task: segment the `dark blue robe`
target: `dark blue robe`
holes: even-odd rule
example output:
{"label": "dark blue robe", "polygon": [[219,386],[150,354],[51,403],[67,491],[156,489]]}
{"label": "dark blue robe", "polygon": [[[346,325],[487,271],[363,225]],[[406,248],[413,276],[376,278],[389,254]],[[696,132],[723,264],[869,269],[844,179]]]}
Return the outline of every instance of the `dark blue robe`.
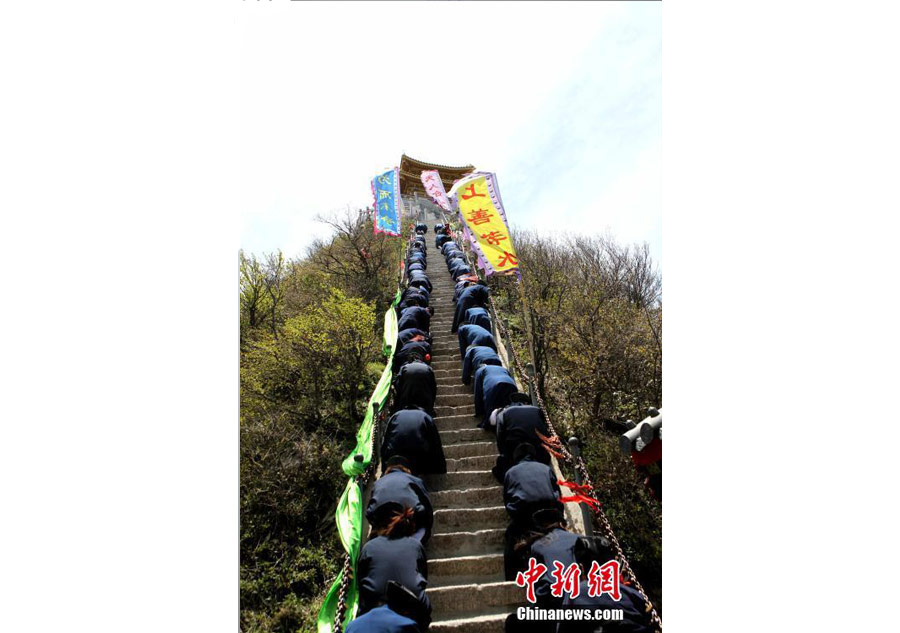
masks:
{"label": "dark blue robe", "polygon": [[397,327],[399,331],[410,328],[416,328],[422,330],[429,331],[431,314],[429,313],[428,309],[420,306],[411,306],[404,309],[400,314]]}
{"label": "dark blue robe", "polygon": [[398,339],[396,345],[398,350],[416,336],[420,335],[424,337],[426,341],[431,342],[431,336],[429,332],[416,328],[407,328],[398,332]]}
{"label": "dark blue robe", "polygon": [[537,563],[546,565],[548,571],[536,582],[535,589],[538,606],[555,608],[562,604],[563,598],[553,597],[550,592],[550,587],[553,582],[552,572],[554,568],[553,561],[558,561],[567,569],[576,559],[575,548],[580,536],[560,528],[555,528],[531,544],[530,556],[534,557]]}
{"label": "dark blue robe", "polygon": [[489,347],[496,350],[496,344],[490,331],[478,325],[464,324],[459,327],[458,332],[458,337],[460,354],[460,358],[464,359],[467,348],[472,345]]}
{"label": "dark blue robe", "polygon": [[371,539],[362,547],[357,567],[357,573],[359,592],[359,613],[364,613],[375,608],[385,601],[388,581],[393,580],[412,592],[417,596],[422,607],[424,624],[430,623],[431,604],[425,592],[427,585],[427,561],[424,547],[418,539],[411,537],[390,539],[381,535]]}
{"label": "dark blue robe", "polygon": [[502,366],[502,362],[497,353],[492,347],[484,346],[470,345],[467,349],[463,363],[462,374],[462,380],[464,385],[469,385],[476,370],[482,365],[491,365]]}
{"label": "dark blue robe", "polygon": [[393,455],[400,455],[409,462],[411,471],[417,475],[446,473],[446,462],[439,433],[431,415],[421,408],[400,409],[390,417],[386,426],[380,455],[384,463]]}
{"label": "dark blue robe", "polygon": [[394,470],[379,478],[372,487],[372,492],[366,510],[366,516],[371,525],[376,526],[383,525],[391,516],[395,510],[402,510],[407,507],[414,510],[417,528],[423,530],[422,542],[426,543],[430,536],[433,524],[433,508],[424,483],[420,478],[400,470]]}
{"label": "dark blue robe", "polygon": [[476,307],[482,307],[486,305],[490,292],[489,287],[479,284],[474,284],[464,289],[460,294],[457,302],[451,329],[451,333],[456,333],[460,324],[464,322],[463,318],[469,308]]}
{"label": "dark blue robe", "polygon": [[394,379],[394,411],[411,406],[417,406],[429,412],[433,412],[434,403],[436,395],[436,380],[432,368],[424,362],[411,362],[402,366]]}
{"label": "dark blue robe", "polygon": [[465,319],[466,323],[475,325],[479,325],[489,331],[492,331],[492,324],[490,316],[487,309],[483,307],[473,307],[466,310]]}
{"label": "dark blue robe", "polygon": [[393,360],[392,370],[395,374],[401,367],[412,359],[416,359],[430,364],[431,346],[427,341],[415,341],[404,344],[396,353]]}
{"label": "dark blue robe", "polygon": [[459,264],[455,264],[451,267],[450,272],[451,278],[455,280],[464,275],[471,274],[472,271],[470,267],[466,264],[464,260],[456,260]]}
{"label": "dark blue robe", "polygon": [[563,606],[597,609],[622,609],[624,618],[620,621],[616,620],[597,622],[590,622],[564,621],[559,624],[558,633],[593,633],[601,623],[603,633],[652,633],[656,629],[650,625],[649,615],[645,611],[645,604],[638,591],[624,584],[620,586],[621,596],[618,602],[605,593],[597,597],[589,597],[588,592],[588,583],[583,573],[578,598],[572,599],[568,594],[564,594]]}
{"label": "dark blue robe", "polygon": [[386,604],[366,612],[354,619],[345,629],[345,633],[422,633],[416,621],[392,611]]}
{"label": "dark blue robe", "polygon": [[503,491],[504,503],[511,520],[522,525],[531,525],[534,512],[544,509],[555,509],[562,513],[563,506],[559,499],[561,495],[556,476],[548,465],[533,460],[530,456],[526,456],[506,472],[503,483]]}
{"label": "dark blue robe", "polygon": [[416,286],[424,288],[430,293],[432,290],[432,285],[429,279],[425,273],[421,271],[414,271],[408,275],[408,286]]}
{"label": "dark blue robe", "polygon": [[549,437],[550,433],[541,410],[536,406],[513,403],[498,412],[496,419],[496,434],[498,450],[498,456],[494,472],[497,477],[501,477],[512,464],[512,459],[516,448],[519,444],[526,443],[535,447],[536,461],[546,464],[550,464],[550,457],[537,433]]}
{"label": "dark blue robe", "polygon": [[519,392],[515,382],[506,369],[502,367],[491,365],[484,365],[475,372],[474,381],[474,402],[476,415],[482,414],[483,418],[479,427],[486,429],[490,428],[489,418],[494,409],[501,408],[509,404],[511,394]]}

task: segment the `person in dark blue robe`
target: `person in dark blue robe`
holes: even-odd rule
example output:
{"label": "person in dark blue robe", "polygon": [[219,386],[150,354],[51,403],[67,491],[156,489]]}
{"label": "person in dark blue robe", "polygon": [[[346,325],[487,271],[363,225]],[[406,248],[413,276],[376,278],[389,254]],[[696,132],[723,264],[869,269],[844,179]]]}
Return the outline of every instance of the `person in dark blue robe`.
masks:
{"label": "person in dark blue robe", "polygon": [[419,306],[410,306],[402,310],[399,316],[398,323],[398,330],[413,328],[428,331],[430,330],[430,320],[433,313],[433,308],[427,308]]}
{"label": "person in dark blue robe", "polygon": [[474,398],[475,414],[484,416],[479,428],[490,429],[490,417],[492,412],[509,404],[511,395],[519,392],[515,382],[506,368],[492,365],[484,365],[475,372],[474,381]]}
{"label": "person in dark blue robe", "polygon": [[430,343],[432,338],[429,332],[416,328],[406,328],[398,332],[398,336],[396,346],[397,349],[402,348],[402,346],[419,336],[424,340]]}
{"label": "person in dark blue robe", "polygon": [[387,536],[374,536],[362,547],[357,566],[357,574],[359,593],[359,613],[363,614],[377,607],[387,599],[388,581],[396,582],[413,593],[421,605],[420,626],[427,627],[430,622],[431,604],[426,592],[428,572],[424,546],[419,540],[410,536],[391,538]]}
{"label": "person in dark blue robe", "polygon": [[456,262],[450,269],[450,274],[451,278],[455,280],[464,275],[471,274],[472,271],[469,265],[463,260],[455,260]]}
{"label": "person in dark blue robe", "polygon": [[422,271],[412,271],[408,276],[408,286],[416,286],[424,288],[430,293],[432,292],[432,285],[427,275]]}
{"label": "person in dark blue robe", "polygon": [[404,364],[415,361],[421,361],[430,364],[431,358],[431,344],[423,340],[421,341],[411,341],[402,346],[395,354],[393,360],[392,371],[396,374]]}
{"label": "person in dark blue robe", "polygon": [[466,262],[466,257],[462,250],[456,247],[448,249],[444,254],[445,260],[448,270],[458,261]]}
{"label": "person in dark blue robe", "polygon": [[650,616],[645,610],[645,602],[637,590],[624,584],[620,585],[620,600],[616,601],[607,592],[592,598],[588,592],[589,587],[586,575],[582,574],[582,580],[579,585],[579,595],[574,599],[566,592],[562,601],[561,607],[600,609],[622,609],[624,619],[587,622],[561,621],[557,629],[557,633],[653,633],[656,629],[651,625]]}
{"label": "person in dark blue robe", "polygon": [[428,290],[414,286],[409,286],[401,293],[401,302],[406,300],[413,296],[423,296],[426,302],[430,301],[430,294]]}
{"label": "person in dark blue robe", "polygon": [[391,519],[406,508],[412,508],[416,531],[414,536],[426,544],[430,537],[433,524],[433,508],[423,480],[412,474],[409,462],[402,455],[395,455],[385,462],[387,466],[384,473],[374,484],[366,510],[366,517],[375,530],[379,530],[387,526]]}
{"label": "person in dark blue robe", "polygon": [[492,331],[492,324],[490,316],[487,309],[483,307],[472,307],[467,310],[465,314],[465,322],[469,324],[478,325],[489,331]]}
{"label": "person in dark blue robe", "polygon": [[439,433],[431,415],[421,407],[411,407],[396,411],[389,419],[384,432],[381,454],[383,462],[399,455],[405,459],[413,475],[446,473],[446,462]]}
{"label": "person in dark blue robe", "polygon": [[490,291],[485,282],[479,281],[478,283],[465,288],[460,294],[457,302],[451,329],[451,333],[456,333],[460,324],[464,323],[464,316],[469,308],[476,307],[484,307],[487,303]]}
{"label": "person in dark blue robe", "polygon": [[478,325],[465,324],[460,326],[458,330],[458,338],[460,354],[460,360],[464,359],[466,351],[470,345],[490,347],[496,351],[496,344],[490,331]]}
{"label": "person in dark blue robe", "polygon": [[443,244],[453,239],[448,235],[444,233],[442,233],[435,236],[435,245],[439,250]]}
{"label": "person in dark blue robe", "polygon": [[550,432],[540,408],[530,405],[530,398],[525,394],[518,393],[511,396],[512,403],[495,413],[498,454],[495,467],[491,470],[498,480],[502,481],[507,470],[513,463],[513,453],[520,444],[525,443],[530,444],[535,450],[534,460],[544,464],[550,464],[550,456],[544,447],[538,433],[549,438]]}
{"label": "person in dark blue robe", "polygon": [[458,302],[459,297],[464,290],[469,287],[473,285],[475,282],[468,278],[464,278],[457,281],[454,288],[454,294],[453,301],[454,303]]}
{"label": "person in dark blue robe", "polygon": [[441,251],[442,255],[446,256],[447,252],[452,249],[460,250],[458,245],[455,241],[451,240],[444,243],[441,247]]}
{"label": "person in dark blue robe", "polygon": [[495,349],[487,346],[470,345],[467,349],[463,363],[462,372],[462,380],[463,384],[468,385],[471,383],[473,374],[483,365],[489,365],[502,366],[502,363]]}
{"label": "person in dark blue robe", "polygon": [[512,580],[524,561],[524,551],[520,546],[520,541],[527,538],[528,534],[538,529],[534,513],[549,511],[562,517],[563,507],[559,499],[561,495],[555,474],[550,467],[534,460],[535,448],[526,442],[516,448],[514,455],[516,462],[506,473],[503,480],[503,492],[504,504],[510,520],[505,536],[505,547],[504,558],[506,579]]}
{"label": "person in dark blue robe", "polygon": [[562,523],[558,523],[543,536],[533,542],[528,550],[528,555],[535,558],[537,563],[546,565],[548,572],[535,583],[535,590],[538,606],[555,608],[562,604],[562,597],[557,598],[552,596],[550,592],[550,587],[553,581],[550,571],[554,569],[553,561],[558,561],[567,569],[572,563],[577,562],[576,549],[580,536],[563,528]]}
{"label": "person in dark blue robe", "polygon": [[406,298],[401,300],[396,309],[398,316],[405,309],[412,306],[428,307],[429,302],[429,298],[422,294],[411,294]]}
{"label": "person in dark blue robe", "polygon": [[533,526],[533,514],[540,510],[551,509],[562,513],[563,507],[559,499],[561,494],[556,475],[549,465],[535,460],[535,450],[531,444],[521,443],[514,452],[515,464],[506,472],[503,482],[503,494],[505,507],[511,520],[522,525]]}
{"label": "person in dark blue robe", "polygon": [[426,234],[428,229],[428,228],[427,224],[423,223],[417,223],[415,227],[415,232],[421,234]]}
{"label": "person in dark blue robe", "polygon": [[415,271],[425,271],[427,267],[426,264],[420,261],[417,261],[410,264],[407,269],[408,273],[411,273]]}
{"label": "person in dark blue robe", "polygon": [[400,368],[393,381],[394,391],[394,411],[411,406],[417,406],[432,414],[436,395],[436,381],[433,369],[427,363],[415,361],[407,363]]}
{"label": "person in dark blue robe", "polygon": [[416,263],[421,263],[427,265],[427,253],[418,249],[413,249],[407,258],[406,264],[408,268],[411,264]]}

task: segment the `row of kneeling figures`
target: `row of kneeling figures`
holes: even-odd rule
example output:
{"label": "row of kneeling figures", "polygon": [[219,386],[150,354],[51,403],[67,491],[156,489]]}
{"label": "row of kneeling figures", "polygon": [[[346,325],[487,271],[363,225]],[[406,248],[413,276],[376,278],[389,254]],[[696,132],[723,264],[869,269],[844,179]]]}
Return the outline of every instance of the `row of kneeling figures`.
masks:
{"label": "row of kneeling figures", "polygon": [[398,338],[392,367],[394,375],[391,414],[386,424],[380,449],[383,474],[373,485],[365,515],[371,527],[370,537],[361,549],[356,571],[359,590],[359,616],[347,627],[347,633],[416,633],[426,631],[430,625],[432,608],[426,592],[428,571],[425,547],[431,535],[433,523],[433,507],[422,475],[446,472],[446,463],[439,433],[433,419],[437,385],[431,365],[431,344],[430,321],[434,311],[429,304],[432,285],[427,274],[427,252],[424,235],[428,226],[419,224],[411,241],[406,261],[407,285],[397,306],[398,320]]}

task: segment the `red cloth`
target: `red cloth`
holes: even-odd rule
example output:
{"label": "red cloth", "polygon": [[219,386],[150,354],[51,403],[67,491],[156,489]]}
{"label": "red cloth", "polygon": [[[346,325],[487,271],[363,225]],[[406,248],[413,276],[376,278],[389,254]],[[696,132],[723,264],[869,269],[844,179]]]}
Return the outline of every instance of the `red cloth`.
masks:
{"label": "red cloth", "polygon": [[644,450],[639,452],[632,450],[631,455],[633,462],[635,466],[648,466],[661,460],[662,454],[661,441],[659,438],[655,438]]}

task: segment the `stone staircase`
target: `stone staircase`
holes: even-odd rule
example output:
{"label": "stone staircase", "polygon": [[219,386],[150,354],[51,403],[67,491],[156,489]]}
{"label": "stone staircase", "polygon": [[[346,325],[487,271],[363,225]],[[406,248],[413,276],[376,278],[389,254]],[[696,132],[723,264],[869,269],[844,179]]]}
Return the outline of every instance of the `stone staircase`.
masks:
{"label": "stone staircase", "polygon": [[503,567],[504,532],[508,521],[502,498],[502,486],[495,481],[490,471],[496,460],[496,444],[494,435],[477,427],[480,418],[474,416],[473,396],[470,388],[463,385],[457,335],[450,333],[453,314],[453,285],[440,252],[433,245],[433,232],[428,230],[428,274],[433,287],[430,304],[435,309],[431,322],[433,367],[438,386],[435,407],[435,421],[440,433],[447,464],[447,474],[428,476],[426,480],[435,512],[433,534],[427,546],[429,581],[427,592],[433,607],[431,632],[478,633],[503,632],[506,616],[524,602],[524,590],[504,580]]}

